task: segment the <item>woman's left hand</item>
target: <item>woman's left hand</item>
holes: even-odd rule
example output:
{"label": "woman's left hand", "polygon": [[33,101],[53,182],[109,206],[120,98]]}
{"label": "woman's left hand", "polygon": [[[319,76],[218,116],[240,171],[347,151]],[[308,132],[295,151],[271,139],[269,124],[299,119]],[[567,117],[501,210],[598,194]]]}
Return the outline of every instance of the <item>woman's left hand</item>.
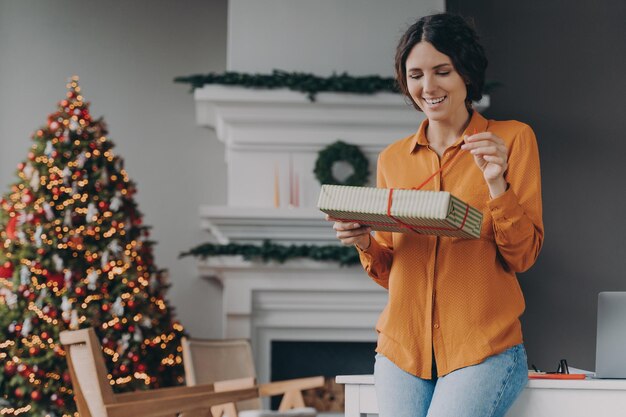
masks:
{"label": "woman's left hand", "polygon": [[482,132],[464,137],[465,142],[461,148],[468,151],[472,154],[477,165],[483,173],[484,178],[490,189],[492,197],[496,197],[506,190],[506,182],[504,179],[504,174],[508,167],[508,149],[503,140],[492,132]]}

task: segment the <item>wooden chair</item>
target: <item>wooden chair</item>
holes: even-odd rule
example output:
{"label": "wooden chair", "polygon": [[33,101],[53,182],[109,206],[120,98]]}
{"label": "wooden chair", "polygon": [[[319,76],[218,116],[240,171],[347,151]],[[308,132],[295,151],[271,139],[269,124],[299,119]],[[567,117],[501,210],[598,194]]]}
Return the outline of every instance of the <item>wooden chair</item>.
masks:
{"label": "wooden chair", "polygon": [[[246,339],[214,340],[204,340],[183,338],[182,342],[184,367],[188,387],[213,381],[228,380],[245,381],[245,378],[256,378],[255,368],[250,343]],[[241,401],[217,407],[211,407],[212,417],[280,417],[284,416],[297,417],[313,417],[317,415],[316,409],[305,406],[301,391],[307,389],[323,386],[325,379],[321,376],[266,383],[258,385],[260,397],[265,396],[283,395],[278,411],[262,410],[261,398],[245,401]],[[240,381],[224,386],[225,389],[245,388]],[[216,386],[216,391],[223,388]]]}
{"label": "wooden chair", "polygon": [[192,387],[177,387],[127,393],[114,394],[109,382],[100,344],[93,328],[61,332],[60,339],[64,346],[79,413],[81,417],[151,417],[166,416],[173,417],[182,412],[205,411],[216,405],[258,397],[259,393],[258,388],[250,378],[240,381],[234,381],[235,386],[245,385],[245,388],[229,391],[228,387],[233,386],[233,381],[226,381],[220,384],[211,384]]}

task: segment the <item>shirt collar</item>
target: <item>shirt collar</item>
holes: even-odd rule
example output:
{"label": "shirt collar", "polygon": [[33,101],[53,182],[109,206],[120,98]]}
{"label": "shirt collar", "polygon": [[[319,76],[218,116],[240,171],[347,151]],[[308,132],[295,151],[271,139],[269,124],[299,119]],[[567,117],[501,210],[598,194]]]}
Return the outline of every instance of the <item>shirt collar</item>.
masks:
{"label": "shirt collar", "polygon": [[[479,113],[474,109],[469,124],[463,132],[461,136],[453,146],[457,146],[461,144],[463,136],[486,131],[488,126],[488,121]],[[418,130],[411,141],[409,152],[412,153],[420,146],[428,146],[429,143],[426,137],[426,129],[428,125],[428,119],[426,118],[421,123]]]}

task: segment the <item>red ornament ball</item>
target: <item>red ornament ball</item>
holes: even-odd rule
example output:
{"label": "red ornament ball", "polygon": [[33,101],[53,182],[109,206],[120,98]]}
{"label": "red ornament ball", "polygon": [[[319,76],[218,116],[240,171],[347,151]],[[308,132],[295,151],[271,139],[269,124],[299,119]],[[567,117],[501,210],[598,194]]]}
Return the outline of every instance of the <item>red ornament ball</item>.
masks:
{"label": "red ornament ball", "polygon": [[36,390],[34,391],[32,391],[30,397],[31,395],[31,399],[35,401],[39,401],[42,399],[42,395],[40,391]]}
{"label": "red ornament ball", "polygon": [[10,361],[6,363],[4,367],[4,371],[7,376],[11,376],[16,373],[17,368],[14,362]]}
{"label": "red ornament ball", "polygon": [[49,272],[45,275],[48,283],[53,286],[57,287],[62,288],[66,285],[65,284],[64,274],[60,273],[51,273]]}
{"label": "red ornament ball", "polygon": [[71,377],[69,373],[70,372],[64,372],[62,377],[63,381],[67,384],[71,382]]}
{"label": "red ornament ball", "polygon": [[0,278],[11,278],[13,274],[14,270],[13,266],[9,263],[9,267],[8,265],[7,267],[5,262],[5,266],[0,267]]}
{"label": "red ornament ball", "polygon": [[47,332],[46,333],[45,331],[40,334],[41,339],[46,340],[47,340],[49,336]]}
{"label": "red ornament ball", "polygon": [[30,160],[34,160],[35,158],[35,154],[33,152],[29,152],[27,155],[27,156]]}
{"label": "red ornament ball", "polygon": [[22,398],[24,395],[24,391],[19,387],[15,389],[14,394],[17,398]]}
{"label": "red ornament ball", "polygon": [[29,353],[31,356],[35,356],[39,354],[40,353],[40,349],[38,347],[34,346],[33,346],[29,348]]}

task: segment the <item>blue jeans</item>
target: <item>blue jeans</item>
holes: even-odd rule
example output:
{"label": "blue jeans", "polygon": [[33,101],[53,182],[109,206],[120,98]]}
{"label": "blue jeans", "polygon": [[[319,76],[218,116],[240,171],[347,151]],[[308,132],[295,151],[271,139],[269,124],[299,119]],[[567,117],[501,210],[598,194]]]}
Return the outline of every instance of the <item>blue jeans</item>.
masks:
{"label": "blue jeans", "polygon": [[488,358],[483,363],[459,369],[441,377],[430,380],[422,379],[403,371],[381,354],[376,355],[374,374],[380,417],[503,417],[507,411],[524,388],[528,380],[527,359],[524,345],[518,344],[501,353]]}

